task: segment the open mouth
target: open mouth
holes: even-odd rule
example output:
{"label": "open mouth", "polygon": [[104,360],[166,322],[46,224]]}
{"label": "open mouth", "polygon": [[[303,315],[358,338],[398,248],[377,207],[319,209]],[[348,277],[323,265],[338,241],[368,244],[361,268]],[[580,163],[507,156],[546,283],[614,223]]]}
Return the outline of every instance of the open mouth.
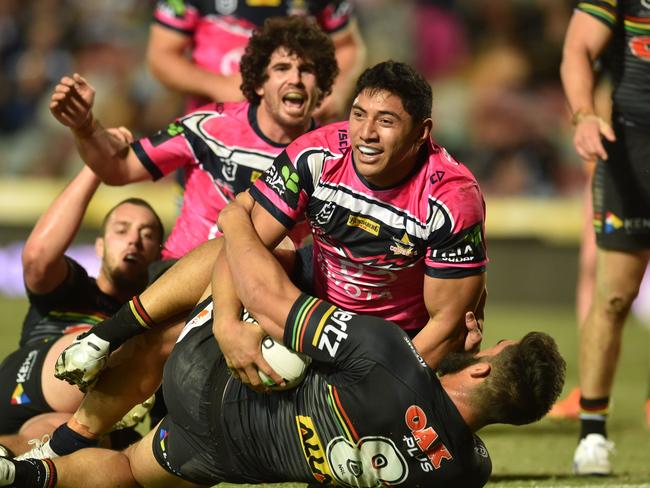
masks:
{"label": "open mouth", "polygon": [[384,151],[380,149],[364,145],[358,145],[357,148],[359,152],[363,155],[368,157],[371,158],[380,154]]}
{"label": "open mouth", "polygon": [[123,261],[128,263],[131,264],[138,264],[142,262],[142,259],[140,255],[135,253],[128,253],[124,256]]}
{"label": "open mouth", "polygon": [[283,100],[284,105],[294,109],[300,109],[304,106],[305,102],[305,98],[304,94],[297,92],[289,92],[282,97],[282,102]]}

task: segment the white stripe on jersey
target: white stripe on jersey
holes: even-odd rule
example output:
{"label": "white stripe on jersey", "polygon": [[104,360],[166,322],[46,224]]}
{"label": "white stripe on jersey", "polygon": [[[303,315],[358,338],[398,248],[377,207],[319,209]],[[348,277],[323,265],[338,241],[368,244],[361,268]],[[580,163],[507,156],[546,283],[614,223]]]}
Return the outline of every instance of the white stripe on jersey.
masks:
{"label": "white stripe on jersey", "polygon": [[271,165],[277,154],[273,154],[256,151],[251,151],[250,149],[236,146],[227,146],[210,134],[204,129],[204,125],[210,120],[215,117],[220,117],[224,115],[213,112],[194,112],[181,120],[185,127],[201,138],[216,155],[221,158],[237,164],[263,172]]}
{"label": "white stripe on jersey", "polygon": [[405,210],[394,206],[353,189],[340,183],[321,182],[315,187],[313,197],[323,201],[332,202],[339,206],[366,217],[373,218],[393,228],[404,228],[408,234],[426,241],[432,233],[441,228],[446,223],[445,214],[453,230],[454,222],[452,214],[444,203],[429,195],[428,199],[430,204],[426,222],[422,222],[415,216]]}

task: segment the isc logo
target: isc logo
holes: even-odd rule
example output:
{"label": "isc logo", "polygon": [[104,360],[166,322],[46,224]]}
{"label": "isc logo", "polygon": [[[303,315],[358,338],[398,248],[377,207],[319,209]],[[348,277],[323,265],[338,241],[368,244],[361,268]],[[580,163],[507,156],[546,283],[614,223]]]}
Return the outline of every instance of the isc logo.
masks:
{"label": "isc logo", "polygon": [[348,337],[347,331],[347,322],[352,318],[353,314],[342,310],[336,309],[328,319],[320,335],[316,334],[313,343],[317,348],[323,351],[327,351],[332,358],[336,356],[340,343]]}

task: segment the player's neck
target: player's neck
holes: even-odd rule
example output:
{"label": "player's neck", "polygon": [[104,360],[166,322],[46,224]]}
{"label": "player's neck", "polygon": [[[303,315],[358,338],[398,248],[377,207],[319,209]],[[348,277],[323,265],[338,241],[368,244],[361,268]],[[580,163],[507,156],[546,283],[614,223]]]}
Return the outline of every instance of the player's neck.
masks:
{"label": "player's neck", "polygon": [[120,302],[125,302],[132,298],[132,297],[138,293],[134,290],[128,290],[123,287],[117,286],[106,274],[102,269],[98,275],[96,281],[98,287],[103,293],[113,297]]}
{"label": "player's neck", "polygon": [[304,120],[304,123],[292,124],[282,124],[260,104],[258,107],[256,116],[259,129],[266,138],[277,144],[288,144],[308,131],[312,123],[311,119]]}
{"label": "player's neck", "polygon": [[440,380],[442,386],[448,396],[471,431],[475,432],[485,425],[480,419],[472,402],[470,399],[472,390],[458,375],[452,373],[441,377]]}

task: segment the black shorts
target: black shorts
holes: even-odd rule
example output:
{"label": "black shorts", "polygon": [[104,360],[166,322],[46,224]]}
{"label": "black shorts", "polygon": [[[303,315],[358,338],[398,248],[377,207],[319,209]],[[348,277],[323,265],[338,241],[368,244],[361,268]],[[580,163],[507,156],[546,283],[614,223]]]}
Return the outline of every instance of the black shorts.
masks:
{"label": "black shorts", "polygon": [[156,430],[152,445],[153,454],[160,465],[169,472],[194,483],[210,485],[233,479],[227,457],[218,451],[218,447],[222,446],[220,425],[218,421],[222,394],[225,386],[230,377],[224,358],[212,334],[211,319],[203,324],[191,330],[177,343],[165,365],[163,380],[163,387],[168,413]]}
{"label": "black shorts", "polygon": [[21,348],[7,356],[0,366],[0,435],[17,433],[20,428],[26,421],[35,416],[44,413],[53,412],[52,408],[46,403],[41,386],[41,380],[42,370],[45,358],[55,340],[45,341],[46,340]]}
{"label": "black shorts", "polygon": [[617,139],[614,143],[604,140],[604,147],[608,154],[608,161],[597,161],[592,188],[593,194],[594,226],[598,247],[605,249],[628,251],[636,251],[650,249],[650,131],[646,128],[631,127],[618,122],[613,125]]}

